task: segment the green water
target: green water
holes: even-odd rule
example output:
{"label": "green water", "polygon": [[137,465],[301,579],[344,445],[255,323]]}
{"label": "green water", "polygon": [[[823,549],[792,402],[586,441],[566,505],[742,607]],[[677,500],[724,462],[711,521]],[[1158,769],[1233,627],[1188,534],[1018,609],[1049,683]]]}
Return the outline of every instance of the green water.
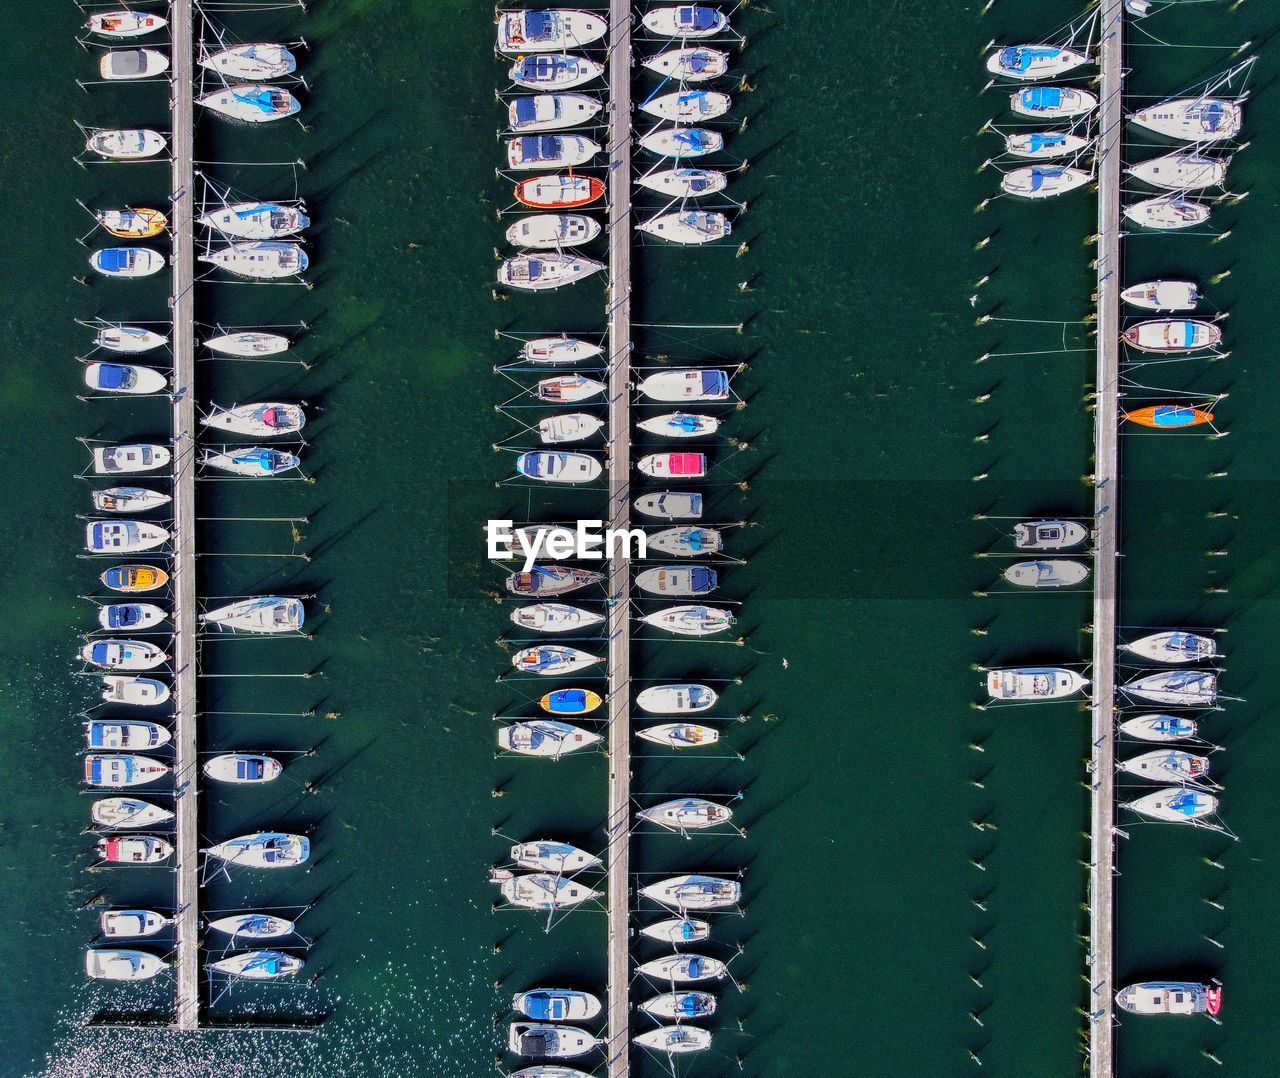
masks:
{"label": "green water", "polygon": [[[543,935],[539,918],[492,912],[487,873],[511,835],[600,844],[604,759],[494,760],[491,714],[520,708],[529,686],[502,684],[500,573],[482,560],[481,522],[569,503],[503,487],[510,459],[489,449],[514,428],[492,408],[509,390],[489,369],[508,355],[492,330],[598,327],[604,292],[594,281],[562,295],[492,302],[499,154],[489,7],[475,3],[335,1],[297,12],[228,16],[239,38],[306,36],[306,123],[248,131],[201,119],[202,159],[307,161],[308,170],[218,167],[214,174],[255,195],[306,195],[315,289],[201,286],[201,316],[238,324],[308,321],[299,367],[202,364],[200,399],[300,398],[311,402],[305,485],[202,484],[202,516],[306,516],[296,548],[312,560],[205,557],[205,594],[310,593],[314,641],[212,642],[203,655],[209,674],[314,673],[312,679],[208,679],[206,709],[285,714],[207,717],[203,748],[320,749],[288,772],[321,792],[205,793],[201,828],[210,840],[274,824],[315,828],[312,872],[215,885],[208,904],[317,902],[303,918],[318,982],[221,999],[215,1014],[328,1015],[319,1033],[178,1036],[83,1029],[95,1011],[165,1005],[166,985],[115,991],[85,984],[80,965],[94,896],[163,904],[170,884],[161,872],[88,874],[87,800],[76,789],[78,720],[93,690],[71,675],[95,565],[76,558],[84,437],[164,436],[162,405],[77,402],[83,317],[163,318],[164,281],[80,285],[88,218],[77,208],[164,199],[164,167],[75,168],[76,120],[166,125],[161,87],[75,89],[92,61],[74,45],[75,8],[44,9],[15,39],[1,170],[29,211],[0,259],[7,353],[0,374],[10,498],[2,532],[13,561],[0,586],[0,752],[4,761],[0,916],[8,926],[0,1070],[61,1075],[493,1074],[507,993],[556,979],[603,987],[604,916],[583,911]],[[731,190],[750,207],[734,228],[750,251],[644,249],[637,257],[636,321],[746,323],[745,334],[644,330],[643,353],[749,362],[729,432],[751,448],[718,451],[716,519],[751,521],[731,542],[749,564],[724,572],[747,646],[640,644],[640,674],[730,679],[723,710],[752,716],[725,739],[746,761],[636,761],[636,790],[735,794],[746,840],[638,839],[638,873],[745,868],[746,917],[717,919],[716,946],[749,991],[725,990],[714,1050],[681,1072],[905,1076],[981,1073],[1021,1077],[1078,1073],[1082,1018],[1086,716],[1073,706],[979,713],[979,664],[1088,657],[1086,595],[974,597],[996,574],[974,555],[999,537],[973,516],[1087,510],[1089,352],[974,360],[983,352],[1055,350],[1059,328],[974,323],[974,281],[991,273],[978,307],[1007,317],[1079,320],[1089,311],[1092,199],[972,211],[997,181],[974,170],[995,144],[974,134],[1002,103],[982,86],[981,47],[1065,22],[1074,6],[1002,2],[984,20],[969,6],[828,1],[743,10],[746,129],[729,146],[752,165]],[[1151,384],[1225,390],[1225,441],[1126,439],[1124,621],[1228,625],[1226,692],[1249,699],[1209,719],[1227,819],[1242,843],[1135,825],[1120,854],[1118,976],[1219,975],[1227,982],[1226,1024],[1125,1022],[1119,1040],[1122,1075],[1206,1074],[1265,1075],[1273,1069],[1268,918],[1279,877],[1267,845],[1273,692],[1265,675],[1278,575],[1267,407],[1278,387],[1265,285],[1277,271],[1267,240],[1277,159],[1263,123],[1275,91],[1264,68],[1250,105],[1253,147],[1233,164],[1231,186],[1252,196],[1214,217],[1233,237],[1142,240],[1128,245],[1129,275],[1233,272],[1210,296],[1228,310],[1229,361],[1162,369]],[[1265,8],[1205,4],[1160,17],[1151,32],[1180,42],[1263,39]],[[1137,48],[1131,56],[1139,92],[1171,91],[1212,71],[1222,54]],[[211,525],[201,542],[222,554],[296,549],[287,524]]]}

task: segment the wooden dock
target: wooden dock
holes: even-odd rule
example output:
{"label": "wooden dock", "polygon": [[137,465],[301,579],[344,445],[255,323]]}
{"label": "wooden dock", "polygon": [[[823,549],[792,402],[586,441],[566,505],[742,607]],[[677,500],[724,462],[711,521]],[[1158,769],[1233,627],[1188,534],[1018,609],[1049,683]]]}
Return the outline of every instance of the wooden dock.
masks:
{"label": "wooden dock", "polygon": [[[609,420],[608,437],[609,529],[628,529],[630,520],[631,354],[631,189],[632,183],[631,134],[632,18],[630,0],[610,0],[609,79],[610,83],[608,217],[610,287],[608,291]],[[630,713],[630,562],[628,545],[624,544],[609,564],[608,737],[609,782],[607,832],[608,1016],[606,1054],[609,1078],[625,1078],[629,1075],[630,897],[631,746]]]}
{"label": "wooden dock", "polygon": [[1095,404],[1094,520],[1096,529],[1093,615],[1093,658],[1089,915],[1089,1072],[1092,1078],[1114,1078],[1114,1000],[1115,790],[1115,670],[1119,559],[1118,533],[1120,493],[1118,429],[1120,341],[1120,293],[1122,289],[1120,188],[1122,180],[1124,0],[1101,0],[1099,156],[1099,204],[1097,280],[1097,362]]}

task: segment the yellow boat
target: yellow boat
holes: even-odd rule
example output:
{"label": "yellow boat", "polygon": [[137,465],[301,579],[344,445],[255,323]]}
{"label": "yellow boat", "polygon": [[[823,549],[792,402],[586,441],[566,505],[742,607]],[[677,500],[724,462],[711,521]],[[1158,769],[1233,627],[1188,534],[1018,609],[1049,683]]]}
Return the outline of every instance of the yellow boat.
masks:
{"label": "yellow boat", "polygon": [[149,592],[165,586],[169,579],[169,575],[165,570],[158,567],[144,564],[118,565],[102,573],[100,579],[105,586],[115,591],[128,593]]}
{"label": "yellow boat", "polygon": [[115,237],[134,239],[154,237],[164,232],[168,226],[167,217],[159,210],[147,208],[126,208],[117,210],[101,210],[95,215],[102,228]]}
{"label": "yellow boat", "polygon": [[577,688],[572,688],[552,691],[544,695],[539,702],[544,711],[558,715],[578,715],[590,713],[599,708],[603,702],[602,697],[594,691]]}

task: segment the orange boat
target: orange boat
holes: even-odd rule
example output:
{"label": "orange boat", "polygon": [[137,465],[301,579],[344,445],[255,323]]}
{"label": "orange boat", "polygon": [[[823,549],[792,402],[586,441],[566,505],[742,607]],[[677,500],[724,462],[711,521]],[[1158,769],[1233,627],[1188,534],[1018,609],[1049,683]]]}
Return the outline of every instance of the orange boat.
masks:
{"label": "orange boat", "polygon": [[103,573],[100,578],[105,586],[115,591],[131,593],[154,591],[164,586],[169,581],[169,574],[161,568],[143,564],[115,566]]}
{"label": "orange boat", "polygon": [[1124,419],[1143,426],[1160,429],[1175,429],[1194,426],[1211,422],[1214,417],[1212,412],[1185,405],[1155,405],[1123,413]]}
{"label": "orange boat", "polygon": [[532,208],[547,209],[564,209],[584,206],[601,198],[605,192],[605,184],[599,178],[561,174],[552,174],[529,178],[516,186],[515,197],[521,203]]}
{"label": "orange boat", "polygon": [[96,215],[99,224],[111,235],[122,238],[149,238],[164,232],[168,224],[166,216],[159,210],[147,208],[127,208],[116,210],[99,210]]}

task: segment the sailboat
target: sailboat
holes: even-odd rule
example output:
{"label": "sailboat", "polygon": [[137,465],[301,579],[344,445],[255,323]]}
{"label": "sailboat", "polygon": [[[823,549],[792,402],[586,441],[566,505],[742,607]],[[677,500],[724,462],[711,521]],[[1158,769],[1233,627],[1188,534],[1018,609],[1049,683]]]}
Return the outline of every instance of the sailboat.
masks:
{"label": "sailboat", "polygon": [[1123,338],[1130,346],[1145,352],[1170,354],[1189,352],[1213,347],[1221,342],[1222,332],[1219,326],[1205,321],[1190,319],[1163,319],[1145,321],[1132,326],[1124,331]]}
{"label": "sailboat", "polygon": [[728,29],[728,19],[722,12],[709,6],[693,4],[682,4],[675,6],[668,6],[652,8],[642,16],[642,26],[651,34],[669,38],[692,39],[711,37]]}
{"label": "sailboat", "polygon": [[1172,99],[1132,113],[1127,118],[1130,123],[1171,139],[1198,143],[1215,141],[1234,137],[1242,129],[1243,115],[1242,103],[1233,100],[1202,97]]}
{"label": "sailboat", "polygon": [[167,615],[164,609],[157,605],[146,603],[110,603],[100,607],[98,613],[98,622],[102,628],[111,631],[126,631],[149,628],[162,622]]}
{"label": "sailboat", "polygon": [[600,858],[565,842],[550,840],[538,840],[513,845],[510,850],[511,861],[519,867],[542,872],[548,872],[564,875],[599,868],[602,863]]}
{"label": "sailboat", "polygon": [[659,119],[682,124],[696,123],[717,118],[728,112],[732,104],[731,96],[721,92],[699,89],[689,90],[679,90],[647,100],[640,105],[640,110]]}
{"label": "sailboat", "polygon": [[510,620],[522,628],[545,633],[557,633],[586,630],[599,625],[605,620],[604,615],[569,605],[556,603],[540,603],[514,609]]}
{"label": "sailboat", "polygon": [[161,15],[149,12],[138,12],[127,10],[115,10],[87,16],[85,28],[93,33],[112,38],[123,39],[142,36],[158,31],[168,25],[167,19]]}
{"label": "sailboat", "polygon": [[641,136],[638,140],[639,146],[659,156],[678,159],[697,158],[709,155],[722,149],[724,145],[724,136],[716,131],[704,128],[673,127],[658,129]]}
{"label": "sailboat", "polygon": [[545,93],[517,96],[512,99],[508,107],[508,121],[510,131],[518,133],[526,133],[556,131],[581,125],[589,122],[600,112],[603,106],[599,98],[579,93]]}
{"label": "sailboat", "polygon": [[654,901],[678,910],[708,910],[732,907],[741,900],[741,884],[737,881],[700,874],[685,874],[660,881],[640,889],[640,894]]}
{"label": "sailboat", "polygon": [[1145,161],[1129,167],[1125,171],[1137,179],[1154,187],[1178,192],[1193,191],[1223,185],[1230,159],[1212,158],[1197,154],[1174,153]]}
{"label": "sailboat", "polygon": [[711,925],[708,921],[684,917],[664,919],[642,927],[639,932],[648,938],[662,942],[677,945],[703,941],[710,937]]}
{"label": "sailboat", "polygon": [[735,623],[735,619],[727,609],[696,605],[684,605],[668,608],[643,616],[639,620],[645,624],[683,636],[702,637],[726,631]]}
{"label": "sailboat", "polygon": [[534,988],[514,995],[511,1009],[529,1018],[540,1021],[565,1022],[590,1020],[600,1014],[602,1007],[600,1000],[589,993],[569,989],[551,988]]}
{"label": "sailboat", "polygon": [[171,496],[149,488],[120,486],[94,491],[92,495],[93,506],[97,511],[118,513],[131,512],[147,512],[161,507],[172,501]]}
{"label": "sailboat", "polygon": [[604,66],[596,61],[580,56],[566,54],[560,55],[536,54],[518,57],[508,72],[509,78],[519,86],[537,90],[560,90],[572,88],[595,80],[604,74]]}
{"label": "sailboat", "polygon": [[163,959],[148,952],[131,949],[92,948],[85,951],[85,971],[89,978],[112,981],[141,981],[153,978],[170,967]]}
{"label": "sailboat", "polygon": [[228,630],[264,634],[272,634],[301,631],[305,617],[305,609],[301,599],[281,596],[257,596],[236,601],[199,615],[200,624]]}
{"label": "sailboat", "polygon": [[651,534],[647,542],[647,550],[679,557],[694,557],[722,552],[724,548],[722,534],[718,529],[684,526],[660,530]]}
{"label": "sailboat", "polygon": [[251,123],[264,123],[293,116],[301,110],[301,103],[288,90],[263,83],[233,85],[204,95],[195,99],[196,103],[230,119]]}
{"label": "sailboat", "polygon": [[1176,312],[1195,310],[1201,297],[1195,282],[1158,280],[1158,281],[1139,283],[1123,290],[1120,297],[1129,305],[1147,310]]}
{"label": "sailboat", "polygon": [[1202,783],[1209,778],[1209,761],[1207,757],[1175,749],[1163,749],[1148,752],[1126,760],[1119,761],[1117,765],[1120,770],[1138,777],[1164,783]]}
{"label": "sailboat", "polygon": [[1176,787],[1166,787],[1128,802],[1122,802],[1123,806],[1139,814],[1158,821],[1186,824],[1191,824],[1216,814],[1218,807],[1218,798],[1206,792]]}
{"label": "sailboat", "polygon": [[516,246],[537,250],[554,250],[586,244],[597,238],[601,231],[600,222],[581,214],[538,214],[519,219],[507,228],[506,237],[509,242]]}
{"label": "sailboat", "polygon": [[110,675],[102,678],[101,699],[106,702],[124,704],[134,706],[158,706],[167,702],[171,694],[169,686],[158,679],[135,676]]}
{"label": "sailboat", "polygon": [[79,652],[84,661],[103,669],[130,671],[140,671],[153,669],[167,661],[169,657],[162,649],[153,644],[144,641],[120,639],[103,639],[87,642]]}
{"label": "sailboat", "polygon": [[119,49],[106,51],[99,58],[99,77],[106,81],[134,81],[156,77],[168,71],[170,64],[168,55],[155,49]]}
{"label": "sailboat", "polygon": [[987,689],[990,696],[996,700],[1038,701],[1062,698],[1077,693],[1087,685],[1088,681],[1075,671],[1062,668],[1046,667],[1022,667],[1024,668],[995,669],[987,672]]}
{"label": "sailboat", "polygon": [[639,1004],[639,1009],[653,1017],[663,1019],[694,1020],[711,1017],[716,1011],[717,1001],[715,996],[706,992],[690,990],[662,994]]}
{"label": "sailboat", "polygon": [[1168,981],[1149,981],[1123,987],[1116,995],[1116,1003],[1121,1009],[1131,1013],[1147,1015],[1161,1014],[1180,1015],[1191,1015],[1203,1013],[1215,1016],[1219,1013],[1222,999],[1221,987],[1192,982]]}
{"label": "sailboat", "polygon": [[1034,588],[1047,588],[1069,586],[1081,583],[1089,577],[1089,567],[1083,563],[1064,559],[1050,559],[1017,562],[1006,568],[1002,575],[1006,581],[1016,586]]}
{"label": "sailboat", "polygon": [[142,909],[104,910],[99,917],[99,926],[102,935],[107,938],[143,937],[154,935],[174,924],[174,919],[154,911]]}
{"label": "sailboat", "polygon": [[168,344],[169,338],[165,335],[142,327],[121,325],[104,325],[95,334],[95,345],[117,353],[133,354],[143,353]]}
{"label": "sailboat", "polygon": [[677,411],[660,415],[639,422],[635,425],[641,430],[659,437],[678,438],[691,438],[713,435],[719,429],[719,421],[715,416],[689,413]]}
{"label": "sailboat", "polygon": [[632,1039],[634,1044],[655,1051],[671,1054],[682,1054],[707,1050],[711,1047],[712,1035],[708,1030],[698,1027],[678,1025],[666,1026],[635,1035]]}
{"label": "sailboat", "polygon": [[275,43],[251,43],[226,48],[204,56],[199,60],[200,66],[217,73],[227,79],[244,80],[252,82],[263,82],[283,77],[296,71],[296,58],[286,45]]}
{"label": "sailboat", "polygon": [[556,173],[529,178],[520,182],[515,189],[515,199],[522,204],[537,209],[571,209],[585,206],[603,197],[605,190],[604,182],[596,177]]}
{"label": "sailboat", "polygon": [[651,714],[666,715],[699,713],[711,709],[717,701],[719,695],[709,686],[690,683],[678,683],[652,686],[641,691],[636,697],[636,706]]}
{"label": "sailboat", "polygon": [[603,581],[603,574],[586,570],[554,565],[540,565],[527,572],[512,573],[506,580],[505,585],[508,591],[520,595],[557,596],[566,594]]}
{"label": "sailboat", "polygon": [[87,747],[94,750],[121,751],[132,751],[142,749],[155,749],[167,745],[171,740],[171,732],[158,724],[147,722],[122,722],[111,720],[90,720],[84,724]]}
{"label": "sailboat", "polygon": [[691,723],[671,723],[636,729],[636,736],[652,743],[675,749],[702,747],[714,744],[719,740],[719,732],[713,728],[703,725]]}
{"label": "sailboat", "polygon": [[1195,739],[1197,732],[1197,725],[1192,719],[1162,714],[1148,714],[1129,719],[1120,724],[1118,732],[1140,740],[1158,742],[1165,742]]}
{"label": "sailboat", "polygon": [[498,17],[497,48],[499,52],[522,55],[532,53],[562,53],[570,49],[586,46],[604,37],[608,28],[606,20],[595,14],[576,10],[553,9],[549,10],[518,10],[501,12]]}
{"label": "sailboat", "polygon": [[535,719],[501,727],[498,732],[498,744],[501,749],[524,755],[557,758],[594,745],[601,740],[601,735],[566,723],[547,719]]}
{"label": "sailboat", "polygon": [[165,214],[158,210],[147,208],[124,208],[98,211],[95,216],[100,226],[110,234],[119,238],[134,239],[150,238],[159,235],[165,231],[168,225],[168,220]]}
{"label": "sailboat", "polygon": [[105,276],[124,278],[135,278],[146,277],[161,272],[166,266],[166,259],[158,252],[150,248],[136,247],[105,248],[94,252],[89,259],[91,267]]}
{"label": "sailboat", "polygon": [[1005,193],[1030,199],[1040,199],[1057,196],[1082,186],[1091,179],[1090,173],[1080,169],[1062,166],[1044,165],[1032,165],[1011,170],[1002,177],[1000,186]]}
{"label": "sailboat", "polygon": [[306,423],[305,411],[298,405],[276,402],[258,402],[230,407],[216,407],[200,421],[213,428],[248,437],[276,437],[299,432]]}
{"label": "sailboat", "polygon": [[512,663],[515,668],[524,672],[534,673],[544,676],[560,676],[588,668],[604,661],[603,657],[572,648],[552,645],[543,645],[523,649],[515,653],[512,658]]}
{"label": "sailboat", "polygon": [[1088,62],[1089,56],[1069,48],[1042,44],[1007,46],[996,51],[987,59],[987,70],[993,74],[1024,81],[1035,81],[1058,77]]}
{"label": "sailboat", "polygon": [[1090,139],[1061,130],[1052,131],[1011,133],[1005,137],[1005,152],[1011,156],[1039,160],[1050,160],[1079,155],[1090,145]]}
{"label": "sailboat", "polygon": [[700,493],[685,492],[662,491],[637,497],[633,503],[638,513],[645,516],[673,521],[680,520],[696,520],[701,518],[703,497]]}
{"label": "sailboat", "polygon": [[545,910],[569,908],[595,898],[601,897],[602,893],[572,879],[558,875],[544,874],[519,875],[504,871],[495,871],[490,878],[499,884],[503,897],[512,904],[523,908]]}
{"label": "sailboat", "polygon": [[308,268],[309,262],[307,254],[298,243],[278,240],[240,241],[206,254],[199,255],[198,260],[221,268],[241,277],[258,280],[275,280],[299,275]]}
{"label": "sailboat", "polygon": [[699,83],[722,76],[729,71],[729,53],[705,46],[689,46],[666,51],[641,61],[643,67],[662,75],[673,81],[683,83]]}
{"label": "sailboat", "polygon": [[600,356],[604,349],[599,345],[564,335],[556,337],[535,338],[523,343],[519,357],[528,363],[554,365],[580,362]]}
{"label": "sailboat", "polygon": [[115,829],[131,829],[164,826],[174,819],[174,812],[143,800],[124,797],[111,797],[95,801],[91,807],[91,818],[98,826]]}
{"label": "sailboat", "polygon": [[1082,543],[1088,538],[1088,532],[1084,526],[1075,522],[1063,520],[1034,520],[1016,524],[1014,531],[1014,541],[1017,549],[1047,551],[1070,549]]}
{"label": "sailboat", "polygon": [[130,444],[110,447],[100,447],[93,450],[94,470],[96,474],[122,474],[157,470],[168,465],[171,459],[170,451],[166,447],[154,444]]}
{"label": "sailboat", "polygon": [[1182,664],[1212,659],[1220,656],[1214,637],[1179,631],[1165,631],[1146,636],[1130,643],[1122,643],[1119,647],[1152,661],[1174,664]]}
{"label": "sailboat", "polygon": [[310,840],[305,836],[287,833],[269,832],[256,832],[221,842],[203,851],[213,857],[233,865],[265,869],[275,869],[293,867],[303,864],[310,858]]}
{"label": "sailboat", "polygon": [[1157,429],[1178,429],[1211,423],[1215,415],[1210,411],[1187,405],[1162,405],[1148,406],[1120,413],[1123,419],[1140,425]]}
{"label": "sailboat", "polygon": [[639,471],[654,478],[677,478],[694,479],[706,477],[707,472],[707,456],[703,453],[683,452],[681,453],[660,453],[643,456],[637,462],[636,466]]}
{"label": "sailboat", "polygon": [[524,477],[545,482],[568,485],[591,482],[599,478],[603,470],[600,461],[588,454],[558,451],[536,451],[519,454],[515,463],[516,472]]}
{"label": "sailboat", "polygon": [[716,211],[681,210],[663,214],[644,220],[637,225],[638,231],[678,244],[689,245],[705,244],[726,238],[731,234],[732,226],[726,215]]}
{"label": "sailboat", "polygon": [[690,983],[704,980],[721,979],[727,975],[727,967],[722,961],[707,956],[694,954],[671,954],[638,965],[636,972],[660,981],[675,983]]}
{"label": "sailboat", "polygon": [[234,238],[248,240],[269,240],[293,235],[308,228],[311,222],[299,205],[270,202],[238,202],[225,205],[215,210],[202,214],[197,220],[199,224]]}
{"label": "sailboat", "polygon": [[168,529],[150,522],[129,520],[90,521],[86,526],[85,537],[85,548],[87,553],[129,553],[150,550],[168,543],[172,537]]}
{"label": "sailboat", "polygon": [[683,831],[708,829],[730,822],[733,813],[728,807],[703,798],[687,797],[673,800],[637,812],[637,818],[669,830]]}
{"label": "sailboat", "polygon": [[539,437],[543,444],[564,444],[582,441],[592,438],[606,425],[603,419],[584,413],[573,413],[549,417],[538,422]]}
{"label": "sailboat", "polygon": [[542,253],[534,255],[519,255],[501,262],[497,276],[498,283],[510,287],[531,291],[551,290],[575,283],[605,269],[603,263],[585,257],[564,253]]}
{"label": "sailboat", "polygon": [[289,936],[296,931],[295,921],[271,915],[258,913],[249,913],[224,917],[208,922],[206,928],[234,938],[243,937],[254,939],[271,939]]}
{"label": "sailboat", "polygon": [[1098,104],[1098,98],[1088,91],[1066,87],[1045,87],[1035,86],[1021,88],[1011,96],[1010,107],[1015,113],[1037,119],[1054,120],[1083,116],[1095,110]]}
{"label": "sailboat", "polygon": [[538,399],[550,403],[577,403],[603,393],[607,387],[604,383],[580,374],[570,374],[541,380],[536,384],[535,393]]}
{"label": "sailboat", "polygon": [[662,371],[649,375],[640,382],[638,388],[641,394],[651,400],[661,402],[706,402],[727,400],[729,396],[729,376],[724,370],[680,368]]}
{"label": "sailboat", "polygon": [[210,780],[235,784],[256,784],[269,782],[279,777],[284,767],[277,758],[255,753],[227,753],[210,758],[203,766],[202,771]]}
{"label": "sailboat", "polygon": [[130,836],[108,837],[99,840],[96,849],[98,857],[104,862],[110,864],[135,865],[148,865],[161,863],[169,858],[173,853],[174,847],[169,841],[154,835],[128,835]]}
{"label": "sailboat", "polygon": [[637,588],[647,593],[672,597],[694,597],[708,594],[719,586],[716,571],[706,566],[696,565],[692,566],[660,566],[644,570],[636,575],[634,582]]}
{"label": "sailboat", "polygon": [[1217,700],[1217,674],[1212,671],[1163,671],[1142,677],[1121,686],[1121,690],[1130,696],[1160,704],[1189,707],[1212,707]]}
{"label": "sailboat", "polygon": [[281,335],[255,331],[248,331],[221,335],[203,341],[205,347],[222,354],[243,357],[251,357],[278,354],[288,350],[290,343],[288,338]]}
{"label": "sailboat", "polygon": [[508,1050],[512,1053],[536,1059],[553,1058],[576,1058],[603,1046],[604,1041],[575,1026],[516,1022],[511,1024],[509,1031]]}
{"label": "sailboat", "polygon": [[222,451],[205,450],[199,461],[205,466],[239,476],[253,478],[274,477],[299,467],[300,459],[295,453],[261,447],[247,447],[243,449]]}
{"label": "sailboat", "polygon": [[637,184],[672,199],[697,198],[724,190],[728,182],[728,176],[721,171],[683,167],[649,172],[637,178]]}
{"label": "sailboat", "polygon": [[1208,220],[1211,211],[1208,205],[1176,196],[1161,196],[1126,205],[1123,210],[1125,217],[1136,224],[1162,231],[1178,230],[1193,227]]}
{"label": "sailboat", "polygon": [[153,157],[165,151],[167,147],[167,139],[158,132],[148,129],[99,129],[90,134],[85,143],[86,150],[104,158],[120,160],[135,160]]}
{"label": "sailboat", "polygon": [[228,976],[250,980],[276,980],[296,975],[304,965],[303,959],[275,950],[256,950],[233,955],[207,964],[208,969]]}

